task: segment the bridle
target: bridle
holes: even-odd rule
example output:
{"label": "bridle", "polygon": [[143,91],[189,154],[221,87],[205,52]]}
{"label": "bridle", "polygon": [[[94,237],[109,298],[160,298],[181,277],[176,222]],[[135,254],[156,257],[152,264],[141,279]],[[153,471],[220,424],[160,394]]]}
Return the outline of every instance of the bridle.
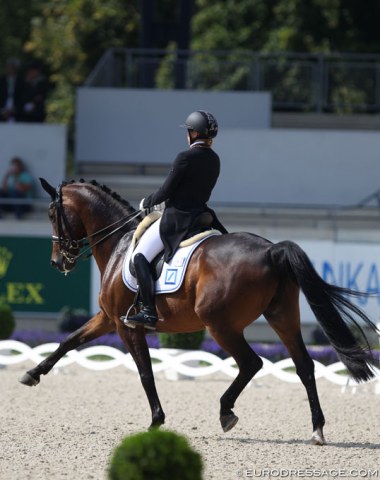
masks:
{"label": "bridle", "polygon": [[[74,239],[71,227],[65,212],[63,205],[62,192],[62,187],[66,184],[60,184],[56,190],[56,195],[53,203],[56,212],[57,230],[58,235],[52,235],[52,243],[58,243],[60,253],[67,263],[73,264],[81,257],[89,258],[92,254],[92,248],[101,243],[141,215],[141,211],[136,211],[127,215],[91,234],[80,239]],[[101,238],[91,245],[89,240],[103,233],[105,234]],[[116,227],[112,230],[109,230],[113,227]],[[74,251],[79,253],[72,253]]]}

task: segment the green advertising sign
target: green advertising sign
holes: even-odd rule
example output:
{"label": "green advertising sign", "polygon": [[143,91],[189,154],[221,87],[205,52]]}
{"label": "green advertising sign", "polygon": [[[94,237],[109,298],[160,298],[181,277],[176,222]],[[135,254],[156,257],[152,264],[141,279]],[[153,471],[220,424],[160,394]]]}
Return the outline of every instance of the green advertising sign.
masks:
{"label": "green advertising sign", "polygon": [[66,276],[56,270],[50,266],[51,242],[50,238],[22,237],[2,237],[0,239],[0,301],[5,302],[10,305],[15,312],[59,312],[63,307],[67,306],[73,309],[84,309],[89,312],[90,304],[90,261],[79,262],[75,270]]}

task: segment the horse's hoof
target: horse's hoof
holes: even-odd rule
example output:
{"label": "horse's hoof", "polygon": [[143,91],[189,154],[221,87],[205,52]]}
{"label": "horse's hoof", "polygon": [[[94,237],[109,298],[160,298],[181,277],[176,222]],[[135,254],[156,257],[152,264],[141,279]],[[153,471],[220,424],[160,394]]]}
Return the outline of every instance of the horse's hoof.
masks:
{"label": "horse's hoof", "polygon": [[149,426],[148,430],[150,431],[155,430],[160,428],[162,424],[160,423],[153,423]]}
{"label": "horse's hoof", "polygon": [[19,382],[27,386],[34,386],[38,385],[39,381],[32,377],[29,373],[25,373],[19,380]]}
{"label": "horse's hoof", "polygon": [[224,432],[228,432],[229,431],[236,425],[238,421],[238,417],[234,414],[232,413],[230,414],[221,416],[220,419],[221,425]]}
{"label": "horse's hoof", "polygon": [[153,430],[158,429],[166,422],[163,421],[155,421],[154,423],[153,421],[149,427],[149,431]]}
{"label": "horse's hoof", "polygon": [[327,444],[326,443],[323,433],[321,429],[318,429],[314,431],[312,435],[311,442],[314,445],[322,446]]}

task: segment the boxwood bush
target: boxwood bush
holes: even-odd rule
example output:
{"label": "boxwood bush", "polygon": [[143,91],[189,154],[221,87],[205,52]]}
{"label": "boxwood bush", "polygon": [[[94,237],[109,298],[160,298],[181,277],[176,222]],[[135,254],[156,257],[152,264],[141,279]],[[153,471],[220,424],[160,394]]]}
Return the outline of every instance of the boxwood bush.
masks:
{"label": "boxwood bush", "polygon": [[148,479],[161,480],[202,480],[203,463],[200,454],[193,450],[186,438],[173,432],[154,429],[147,432],[140,433],[124,438],[114,451],[109,465],[108,476],[109,480],[144,480]]}

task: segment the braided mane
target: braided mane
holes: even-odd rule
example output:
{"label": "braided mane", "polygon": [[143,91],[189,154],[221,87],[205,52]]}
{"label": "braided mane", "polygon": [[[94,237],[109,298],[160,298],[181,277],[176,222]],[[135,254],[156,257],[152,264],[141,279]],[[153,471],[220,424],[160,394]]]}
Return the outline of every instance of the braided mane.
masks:
{"label": "braided mane", "polygon": [[[131,208],[131,204],[117,193],[111,190],[110,188],[103,184],[101,184],[95,180],[90,180],[92,181],[86,182],[82,177],[79,181],[79,183],[88,183],[100,189],[104,192],[123,205],[129,208]],[[75,179],[70,181],[66,181],[62,182],[62,186],[70,184],[76,183]]]}

